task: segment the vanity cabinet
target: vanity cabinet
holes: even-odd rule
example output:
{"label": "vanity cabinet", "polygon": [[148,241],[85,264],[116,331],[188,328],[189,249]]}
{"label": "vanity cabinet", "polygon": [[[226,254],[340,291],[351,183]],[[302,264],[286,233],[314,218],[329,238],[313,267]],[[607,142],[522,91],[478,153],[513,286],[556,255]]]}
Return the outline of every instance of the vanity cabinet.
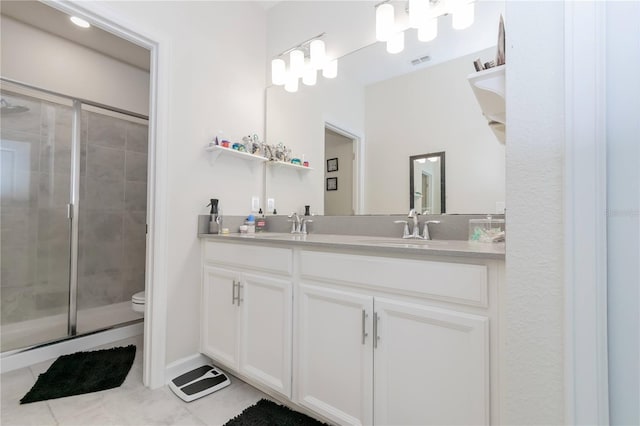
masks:
{"label": "vanity cabinet", "polygon": [[[221,365],[252,379],[288,397],[291,393],[292,279],[286,275],[291,273],[291,250],[253,246],[248,252],[258,249],[258,253],[247,253],[247,247],[225,244],[205,243],[205,253],[203,266],[200,351]],[[256,259],[254,255],[265,256],[249,266],[239,266],[244,258]]]}
{"label": "vanity cabinet", "polygon": [[[437,294],[443,280],[457,279],[460,287],[469,290],[457,294],[469,304],[486,302],[486,296],[478,298],[486,289],[487,270],[484,265],[413,261],[372,257],[310,252],[303,252],[301,256],[302,281],[297,288],[297,372],[293,375],[297,385],[297,402],[339,424],[419,425],[466,424],[482,425],[490,423],[489,316],[471,312],[463,306],[459,309],[437,306],[429,303],[430,297],[450,298],[450,294]],[[425,269],[430,274],[416,275],[406,275],[411,266]],[[405,297],[417,290],[423,294],[416,297]],[[398,290],[390,295],[387,290],[395,286]],[[383,280],[395,278],[386,285]]]}

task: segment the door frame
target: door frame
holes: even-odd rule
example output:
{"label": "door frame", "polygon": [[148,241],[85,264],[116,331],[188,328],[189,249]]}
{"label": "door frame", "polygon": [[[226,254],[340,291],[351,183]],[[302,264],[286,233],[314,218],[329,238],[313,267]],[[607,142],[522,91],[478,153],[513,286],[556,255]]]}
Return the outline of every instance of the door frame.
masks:
{"label": "door frame", "polygon": [[353,173],[352,180],[353,184],[352,201],[352,208],[355,216],[356,215],[362,214],[364,202],[363,201],[364,195],[363,191],[364,185],[364,166],[363,162],[364,156],[364,137],[360,136],[355,132],[348,130],[343,126],[328,121],[324,121],[323,136],[327,129],[352,140],[353,144],[353,152],[354,156],[353,161]]}
{"label": "door frame", "polygon": [[564,162],[565,180],[564,184],[565,262],[565,424],[609,424],[607,320],[607,214],[606,185],[607,181],[606,160],[606,2],[571,2],[565,2],[565,151]]}
{"label": "door frame", "polygon": [[147,196],[147,242],[145,279],[146,302],[144,328],[143,376],[144,385],[153,389],[163,386],[165,382],[168,277],[167,268],[169,261],[166,241],[168,233],[168,205],[167,198],[168,176],[168,137],[169,73],[171,62],[170,38],[147,24],[117,13],[101,3],[76,0],[52,0],[45,3],[67,14],[83,18],[93,25],[149,50],[150,58],[148,177]]}

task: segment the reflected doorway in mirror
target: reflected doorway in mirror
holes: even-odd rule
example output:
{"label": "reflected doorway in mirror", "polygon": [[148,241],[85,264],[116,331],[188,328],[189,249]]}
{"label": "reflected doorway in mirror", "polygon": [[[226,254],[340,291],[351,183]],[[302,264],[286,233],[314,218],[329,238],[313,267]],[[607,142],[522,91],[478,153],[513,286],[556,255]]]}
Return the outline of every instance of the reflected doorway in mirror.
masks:
{"label": "reflected doorway in mirror", "polygon": [[446,212],[445,174],[445,152],[439,152],[410,156],[409,177],[410,186],[409,191],[409,208],[414,209],[421,214],[442,214]]}

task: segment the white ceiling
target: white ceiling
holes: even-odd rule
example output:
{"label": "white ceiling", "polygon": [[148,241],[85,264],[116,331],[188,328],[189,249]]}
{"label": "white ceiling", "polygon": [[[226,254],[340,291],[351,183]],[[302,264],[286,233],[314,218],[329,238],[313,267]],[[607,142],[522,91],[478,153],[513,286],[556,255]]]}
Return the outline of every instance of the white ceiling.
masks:
{"label": "white ceiling", "polygon": [[71,23],[67,14],[61,12],[38,1],[17,0],[2,0],[0,8],[1,14],[39,29],[74,42],[141,69],[149,71],[150,67],[150,56],[149,51],[141,47],[94,26],[87,29],[81,28]]}

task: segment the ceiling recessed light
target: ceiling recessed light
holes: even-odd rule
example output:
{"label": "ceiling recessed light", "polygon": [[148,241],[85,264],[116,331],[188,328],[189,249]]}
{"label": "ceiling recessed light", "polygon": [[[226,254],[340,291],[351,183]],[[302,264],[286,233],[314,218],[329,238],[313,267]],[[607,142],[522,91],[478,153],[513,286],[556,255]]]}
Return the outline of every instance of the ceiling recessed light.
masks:
{"label": "ceiling recessed light", "polygon": [[75,16],[71,16],[70,19],[74,24],[82,28],[89,28],[90,26],[89,22],[88,22],[85,20]]}

